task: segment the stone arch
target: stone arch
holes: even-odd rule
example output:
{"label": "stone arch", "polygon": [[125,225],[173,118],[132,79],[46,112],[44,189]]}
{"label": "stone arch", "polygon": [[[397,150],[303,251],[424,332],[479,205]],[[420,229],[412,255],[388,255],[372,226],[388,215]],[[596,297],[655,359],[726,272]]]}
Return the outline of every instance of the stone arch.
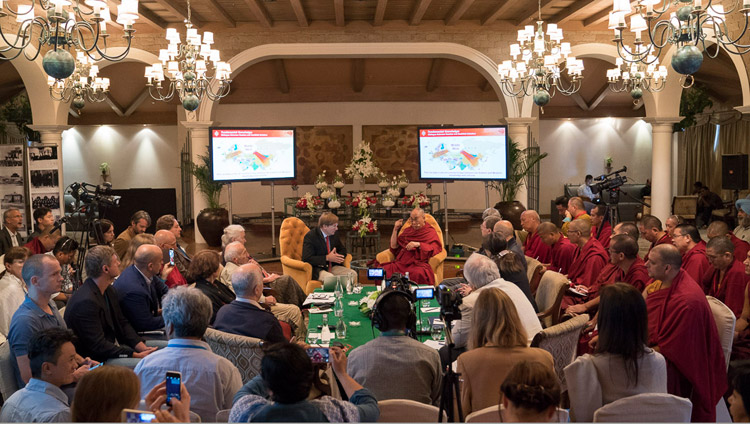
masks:
{"label": "stone arch", "polygon": [[[515,98],[504,96],[501,90],[497,70],[497,64],[486,55],[472,48],[463,45],[452,43],[291,43],[289,44],[269,44],[253,47],[238,54],[228,61],[235,75],[250,66],[259,62],[276,58],[442,58],[456,60],[472,67],[485,77],[490,83],[502,104],[507,118],[519,117],[518,105]],[[196,117],[198,121],[213,121],[215,106],[216,102],[203,102],[197,112]]]}

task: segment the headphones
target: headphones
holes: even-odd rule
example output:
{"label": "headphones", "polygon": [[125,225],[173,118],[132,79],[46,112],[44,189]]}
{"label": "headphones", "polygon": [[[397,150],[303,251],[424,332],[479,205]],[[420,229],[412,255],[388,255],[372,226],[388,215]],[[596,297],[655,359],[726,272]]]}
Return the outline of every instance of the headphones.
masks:
{"label": "headphones", "polygon": [[387,317],[383,315],[380,305],[384,300],[386,298],[392,296],[402,296],[409,302],[409,313],[406,324],[407,332],[411,332],[412,336],[416,336],[416,322],[417,318],[412,306],[415,299],[412,293],[391,288],[388,288],[379,295],[372,308],[372,314],[371,323],[373,327],[381,331],[386,328],[389,328]]}

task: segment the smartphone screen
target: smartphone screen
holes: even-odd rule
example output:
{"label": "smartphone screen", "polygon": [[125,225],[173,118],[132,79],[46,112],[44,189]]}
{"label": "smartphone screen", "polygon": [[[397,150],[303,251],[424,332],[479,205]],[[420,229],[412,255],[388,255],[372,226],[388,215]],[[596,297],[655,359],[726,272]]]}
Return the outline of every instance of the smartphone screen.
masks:
{"label": "smartphone screen", "polygon": [[169,249],[169,263],[172,267],[173,266],[175,265],[174,254],[174,249]]}
{"label": "smartphone screen", "polygon": [[181,377],[181,373],[172,371],[168,371],[166,375],[166,403],[171,406],[171,398],[181,399],[180,394]]}
{"label": "smartphone screen", "polygon": [[313,364],[323,364],[329,362],[329,348],[325,347],[312,347],[306,349],[306,351]]}
{"label": "smartphone screen", "polygon": [[132,410],[128,409],[124,409],[123,411],[124,419],[121,421],[128,423],[148,423],[152,422],[155,418],[155,414],[147,411]]}

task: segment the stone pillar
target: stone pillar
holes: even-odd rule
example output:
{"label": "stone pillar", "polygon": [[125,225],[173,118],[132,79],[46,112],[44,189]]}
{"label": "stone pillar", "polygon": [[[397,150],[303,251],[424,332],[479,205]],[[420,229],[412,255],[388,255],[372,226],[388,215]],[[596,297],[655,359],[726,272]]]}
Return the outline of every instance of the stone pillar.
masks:
{"label": "stone pillar", "polygon": [[[40,140],[42,144],[49,145],[53,145],[57,146],[58,164],[58,173],[60,209],[60,217],[64,216],[65,212],[64,207],[64,192],[65,186],[64,182],[63,165],[62,138],[62,132],[71,127],[67,125],[29,125],[30,128],[40,133]],[[26,200],[33,214],[33,209],[31,209],[31,198]],[[63,235],[65,232],[65,228],[63,225]],[[28,184],[30,185],[30,180]]]}
{"label": "stone pillar", "polygon": [[[181,123],[188,131],[190,135],[191,147],[191,160],[195,163],[199,162],[198,156],[206,154],[209,143],[209,131],[212,121],[182,121]],[[191,180],[193,188],[192,217],[194,220],[194,235],[196,244],[201,243],[205,243],[205,240],[198,230],[197,223],[197,216],[202,210],[209,207],[203,195],[197,189],[192,177]]]}
{"label": "stone pillar", "polygon": [[[508,128],[508,135],[510,139],[516,142],[521,150],[528,148],[529,144],[530,125],[537,119],[535,118],[505,118]],[[524,206],[528,207],[528,199],[527,188],[525,184],[522,184],[518,191],[515,199],[521,202]],[[490,201],[491,206],[494,204]]]}
{"label": "stone pillar", "polygon": [[672,132],[673,124],[680,121],[680,118],[662,117],[644,119],[652,125],[652,169],[651,214],[657,217],[664,223],[671,214],[671,204],[673,196],[672,187]]}

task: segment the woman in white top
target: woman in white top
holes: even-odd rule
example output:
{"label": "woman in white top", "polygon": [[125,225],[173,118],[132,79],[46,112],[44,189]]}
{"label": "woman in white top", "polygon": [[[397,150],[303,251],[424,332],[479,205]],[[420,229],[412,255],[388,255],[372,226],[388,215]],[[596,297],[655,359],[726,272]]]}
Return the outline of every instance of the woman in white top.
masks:
{"label": "woman in white top", "polygon": [[29,249],[24,247],[13,247],[8,250],[4,256],[4,262],[5,270],[0,276],[0,343],[4,342],[8,335],[10,323],[13,315],[24,300],[27,292],[26,286],[22,278],[22,269],[24,264],[30,253]]}
{"label": "woman in white top", "polygon": [[648,318],[645,302],[641,294],[631,285],[624,283],[617,283],[601,288],[598,324],[598,341],[595,355],[586,354],[578,358],[564,369],[570,400],[571,421],[584,422],[592,422],[595,410],[618,399],[642,393],[667,393],[667,376],[665,359],[661,354],[647,347],[648,334],[647,323]]}

